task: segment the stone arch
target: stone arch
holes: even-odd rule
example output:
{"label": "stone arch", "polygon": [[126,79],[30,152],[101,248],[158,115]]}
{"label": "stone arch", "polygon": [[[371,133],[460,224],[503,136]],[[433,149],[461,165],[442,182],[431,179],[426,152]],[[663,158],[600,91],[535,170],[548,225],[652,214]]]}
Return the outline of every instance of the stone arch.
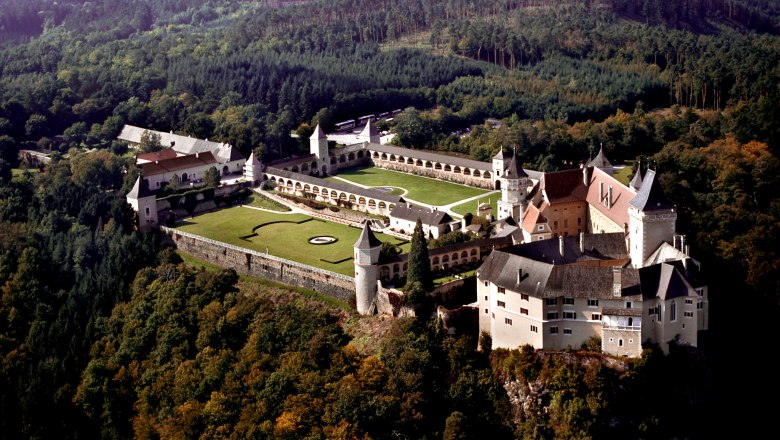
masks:
{"label": "stone arch", "polygon": [[402,271],[405,272],[409,271],[408,270],[408,263],[404,262],[402,267]]}
{"label": "stone arch", "polygon": [[441,263],[449,262],[449,255],[445,255],[447,254],[443,255],[441,261],[443,262]]}
{"label": "stone arch", "polygon": [[443,171],[447,172],[451,172],[452,170],[451,166],[449,164],[445,164],[443,168]]}
{"label": "stone arch", "polygon": [[427,168],[433,168],[433,163],[429,161],[425,161],[424,163],[424,167]]}
{"label": "stone arch", "polygon": [[322,176],[327,175],[327,166],[323,164],[321,168],[321,174],[324,175]]}
{"label": "stone arch", "polygon": [[453,173],[461,174],[462,173],[462,169],[458,166],[454,166],[453,169]]}
{"label": "stone arch", "polygon": [[500,190],[501,188],[501,183],[500,179],[497,179],[495,182],[494,187],[496,190]]}
{"label": "stone arch", "polygon": [[227,165],[224,165],[222,171],[222,175],[228,175],[229,173],[229,169]]}
{"label": "stone arch", "polygon": [[313,192],[312,191],[310,185],[306,184],[303,187],[303,191],[307,193]]}
{"label": "stone arch", "polygon": [[293,188],[293,181],[291,180],[287,180],[286,185],[287,188]]}
{"label": "stone arch", "polygon": [[317,163],[316,161],[312,161],[310,164],[310,168],[313,172],[314,171],[317,169]]}
{"label": "stone arch", "polygon": [[458,254],[457,252],[453,252],[452,255],[452,261],[455,262],[458,258]]}
{"label": "stone arch", "polygon": [[375,209],[376,207],[376,203],[374,199],[369,199],[368,202],[368,208],[371,209]]}
{"label": "stone arch", "polygon": [[291,167],[291,171],[296,173],[300,172],[299,171],[298,165],[294,165]]}
{"label": "stone arch", "polygon": [[434,256],[432,259],[432,263],[434,264],[438,264],[439,262],[439,258],[438,256]]}
{"label": "stone arch", "polygon": [[189,177],[187,173],[182,173],[181,177],[181,181],[184,182],[185,182],[189,181]]}
{"label": "stone arch", "polygon": [[385,210],[387,206],[384,201],[380,201],[378,204],[378,208],[381,210]]}
{"label": "stone arch", "polygon": [[393,266],[393,273],[395,274],[399,273],[400,268],[398,263],[395,263]]}
{"label": "stone arch", "polygon": [[337,163],[337,159],[335,156],[330,158],[330,163],[331,165],[335,165]]}
{"label": "stone arch", "polygon": [[442,165],[438,162],[434,164],[434,169],[437,170],[442,170]]}
{"label": "stone arch", "polygon": [[364,157],[364,153],[363,150],[361,150],[357,152],[357,157],[358,159],[362,159]]}
{"label": "stone arch", "polygon": [[328,195],[328,188],[322,187],[320,191],[320,193],[323,197],[327,197]]}
{"label": "stone arch", "polygon": [[339,156],[339,162],[341,163],[345,163],[347,160],[346,155],[343,154]]}
{"label": "stone arch", "polygon": [[424,166],[423,160],[422,162],[421,160],[417,159],[415,162],[415,166],[422,167]]}
{"label": "stone arch", "polygon": [[401,163],[405,163],[405,159],[404,157],[399,155],[396,160]]}
{"label": "stone arch", "polygon": [[482,177],[485,178],[490,178],[491,176],[491,175],[490,171],[486,171],[484,172]]}
{"label": "stone arch", "polygon": [[295,190],[298,191],[302,191],[303,189],[303,187],[300,182],[295,182]]}
{"label": "stone arch", "polygon": [[355,195],[354,194],[350,194],[348,200],[350,203],[355,204],[357,203],[357,199]]}
{"label": "stone arch", "polygon": [[477,253],[477,249],[472,249],[470,253],[471,256],[475,256],[479,253]]}
{"label": "stone arch", "polygon": [[350,152],[347,157],[348,161],[353,161],[355,159],[355,155],[354,152]]}
{"label": "stone arch", "polygon": [[330,194],[330,198],[336,200],[338,199],[338,194],[335,190],[331,190]]}
{"label": "stone arch", "polygon": [[383,160],[387,160],[387,155],[384,153],[382,153],[380,157]]}
{"label": "stone arch", "polygon": [[380,269],[380,277],[383,278],[388,278],[390,275],[390,271],[388,267],[386,266],[382,266]]}
{"label": "stone arch", "polygon": [[363,206],[366,204],[366,201],[364,197],[359,197],[358,200],[358,205],[362,207]]}
{"label": "stone arch", "polygon": [[467,261],[468,256],[468,252],[464,250],[463,252],[462,250],[460,257],[464,262]]}
{"label": "stone arch", "polygon": [[307,172],[309,171],[309,167],[308,163],[305,163],[301,164],[301,171],[302,173]]}
{"label": "stone arch", "polygon": [[406,163],[407,164],[413,165],[414,163],[414,159],[410,158],[407,158]]}

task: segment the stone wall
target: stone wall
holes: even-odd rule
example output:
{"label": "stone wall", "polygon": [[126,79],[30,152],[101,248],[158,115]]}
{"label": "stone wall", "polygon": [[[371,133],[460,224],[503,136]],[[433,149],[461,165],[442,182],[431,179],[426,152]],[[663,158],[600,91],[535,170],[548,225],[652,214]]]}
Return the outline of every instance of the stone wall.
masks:
{"label": "stone wall", "polygon": [[414,308],[405,304],[405,297],[403,292],[394,289],[390,289],[382,287],[381,282],[377,282],[378,292],[377,291],[376,303],[377,313],[395,317],[412,317],[416,316]]}
{"label": "stone wall", "polygon": [[259,252],[216,241],[174,229],[161,227],[162,231],[166,233],[174,245],[182,251],[195,257],[226,268],[233,268],[237,273],[269,280],[292,286],[309,289],[348,303],[355,294],[355,283],[354,278]]}

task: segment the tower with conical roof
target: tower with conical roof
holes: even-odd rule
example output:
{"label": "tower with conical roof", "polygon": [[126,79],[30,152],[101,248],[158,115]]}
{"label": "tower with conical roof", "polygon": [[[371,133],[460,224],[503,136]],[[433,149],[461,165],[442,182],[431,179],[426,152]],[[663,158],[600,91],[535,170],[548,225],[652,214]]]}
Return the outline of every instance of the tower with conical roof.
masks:
{"label": "tower with conical roof", "polygon": [[139,175],[133,187],[126,196],[126,200],[136,212],[138,216],[138,227],[140,231],[148,231],[158,226],[158,213],[157,209],[156,196],[148,187],[148,181]]}
{"label": "tower with conical roof", "polygon": [[527,190],[530,180],[528,175],[522,167],[514,149],[511,159],[501,178],[501,188],[502,196],[498,203],[498,220],[510,217],[520,225],[527,203]]}
{"label": "tower with conical roof", "polygon": [[313,174],[326,175],[328,174],[329,161],[328,146],[328,142],[327,137],[321,128],[319,122],[310,138],[310,154],[314,154],[317,158],[317,168]]}
{"label": "tower with conical roof", "polygon": [[629,184],[629,186],[633,191],[638,192],[642,185],[643,178],[642,174],[641,161],[637,163],[637,167],[636,172]]}
{"label": "tower with conical roof", "polygon": [[366,125],[359,135],[359,140],[366,141],[370,143],[379,144],[380,142],[380,137],[379,133],[376,128],[373,124],[370,117],[367,121]]}
{"label": "tower with conical roof", "polygon": [[379,279],[379,266],[378,266],[382,242],[375,237],[369,226],[369,221],[366,219],[360,236],[354,245],[355,286],[356,294],[356,305],[358,313],[365,315],[371,313],[371,307],[376,298],[378,289],[377,282]]}
{"label": "tower with conical roof", "polygon": [[592,166],[600,169],[610,175],[613,175],[614,171],[614,168],[610,161],[607,158],[604,152],[603,143],[601,143],[599,152],[596,157],[587,164],[588,166]]}
{"label": "tower with conical roof", "polygon": [[252,186],[259,184],[263,177],[263,167],[261,163],[258,159],[253,152],[246,161],[244,165],[244,179],[249,182],[252,182]]}
{"label": "tower with conical roof", "polygon": [[629,217],[629,241],[631,262],[634,267],[642,267],[649,256],[665,242],[672,243],[674,239],[677,215],[675,206],[667,199],[653,170],[647,170],[639,191],[629,203],[628,211]]}

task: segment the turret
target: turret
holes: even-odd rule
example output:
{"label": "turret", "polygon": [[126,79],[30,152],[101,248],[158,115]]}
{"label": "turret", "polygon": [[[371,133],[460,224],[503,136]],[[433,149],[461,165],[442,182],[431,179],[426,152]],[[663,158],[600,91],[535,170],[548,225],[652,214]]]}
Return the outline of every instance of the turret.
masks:
{"label": "turret", "polygon": [[642,185],[643,178],[642,176],[641,161],[637,163],[637,169],[635,174],[629,184],[629,186],[634,192],[638,192]]}
{"label": "turret", "polygon": [[600,146],[600,149],[596,157],[587,164],[588,166],[592,166],[600,169],[609,175],[613,175],[614,168],[610,161],[606,157],[603,147],[603,142]]}
{"label": "turret", "polygon": [[377,282],[379,278],[379,266],[378,266],[382,242],[376,238],[370,228],[368,221],[366,219],[360,236],[354,245],[355,286],[356,294],[356,304],[358,313],[363,315],[370,314],[372,304],[375,300],[377,293]]}
{"label": "turret", "polygon": [[244,166],[244,179],[249,182],[252,182],[253,185],[257,185],[263,178],[263,166],[256,156],[252,153],[245,163]]}
{"label": "turret", "polygon": [[158,226],[158,213],[157,209],[156,196],[148,187],[148,182],[143,177],[139,176],[130,192],[125,196],[127,201],[138,214],[138,227],[140,231],[147,231]]}
{"label": "turret", "polygon": [[313,174],[319,174],[324,175],[328,174],[329,161],[328,144],[327,136],[325,134],[318,123],[310,139],[310,154],[314,154],[317,158],[318,167]]}
{"label": "turret", "polygon": [[502,196],[498,203],[498,219],[500,220],[511,216],[518,224],[522,223],[522,220],[527,203],[527,190],[530,180],[528,175],[523,169],[515,151],[513,151],[512,157],[501,179],[501,186]]}
{"label": "turret", "polygon": [[504,152],[503,147],[492,159],[492,164],[494,180],[494,188],[499,189],[500,185],[500,180],[503,175],[506,168],[506,161],[510,158]]}
{"label": "turret", "polygon": [[380,136],[376,128],[373,124],[370,118],[369,118],[364,129],[363,129],[359,135],[359,139],[370,143],[379,144],[380,142]]}
{"label": "turret", "polygon": [[674,239],[677,215],[675,206],[667,199],[653,170],[647,170],[640,188],[635,197],[630,201],[628,210],[629,218],[629,238],[631,262],[634,267],[642,267],[649,256],[663,243],[672,243]]}

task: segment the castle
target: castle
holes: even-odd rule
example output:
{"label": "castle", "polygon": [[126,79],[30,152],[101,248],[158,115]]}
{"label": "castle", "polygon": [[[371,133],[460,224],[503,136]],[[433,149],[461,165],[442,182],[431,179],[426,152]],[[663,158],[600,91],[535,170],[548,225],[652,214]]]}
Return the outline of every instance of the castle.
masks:
{"label": "castle", "polygon": [[[263,164],[252,155],[244,164],[244,180],[255,185],[265,181],[273,182],[279,191],[308,196],[325,203],[349,203],[353,209],[390,217],[390,224],[427,219],[426,229],[439,235],[462,227],[458,222],[408,207],[402,197],[319,178],[351,166],[370,165],[502,191],[493,236],[431,251],[429,257],[433,271],[482,262],[477,271],[477,300],[468,306],[478,312],[480,331],[491,336],[493,347],[515,348],[526,343],[540,349],[576,348],[592,338],[600,338],[603,352],[628,357],[639,357],[644,343],[657,343],[665,352],[671,343],[697,345],[699,332],[708,329],[708,291],[696,261],[690,258],[683,236],[676,235],[676,207],[667,200],[653,171],[638,172],[627,187],[612,177],[613,167],[601,150],[595,159],[577,169],[546,173],[523,169],[516,154],[501,151],[488,163],[380,144],[370,119],[362,133],[363,142],[331,150],[319,125],[310,139],[310,155]],[[383,282],[405,278],[407,268],[406,255],[380,259],[381,242],[375,237],[369,222],[363,223],[360,237],[354,245],[356,310],[362,314],[372,313]],[[153,227],[157,220],[153,195],[141,176],[127,198],[138,212],[143,226]]]}

